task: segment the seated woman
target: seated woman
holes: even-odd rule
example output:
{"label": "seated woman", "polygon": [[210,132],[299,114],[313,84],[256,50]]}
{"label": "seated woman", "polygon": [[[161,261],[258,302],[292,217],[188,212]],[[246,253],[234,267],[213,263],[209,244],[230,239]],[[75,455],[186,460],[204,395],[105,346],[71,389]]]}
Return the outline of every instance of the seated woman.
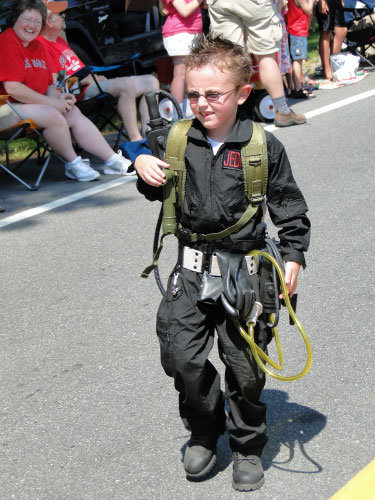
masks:
{"label": "seated woman", "polygon": [[[104,174],[117,174],[126,175],[131,162],[123,157],[121,153],[115,153],[93,123],[81,113],[75,105],[75,97],[70,94],[62,94],[55,89],[51,72],[48,65],[44,47],[36,39],[44,25],[47,15],[47,10],[42,0],[18,0],[14,7],[11,19],[12,26],[0,34],[0,93],[9,95],[22,116],[33,120],[43,131],[44,137],[53,150],[65,160],[65,173],[67,177],[81,181],[92,181],[100,176],[99,172],[91,168],[88,160],[84,160],[76,154],[72,145],[70,132],[79,146],[104,161]],[[7,106],[1,106],[0,111],[1,129],[11,126],[19,121],[18,116]]]}

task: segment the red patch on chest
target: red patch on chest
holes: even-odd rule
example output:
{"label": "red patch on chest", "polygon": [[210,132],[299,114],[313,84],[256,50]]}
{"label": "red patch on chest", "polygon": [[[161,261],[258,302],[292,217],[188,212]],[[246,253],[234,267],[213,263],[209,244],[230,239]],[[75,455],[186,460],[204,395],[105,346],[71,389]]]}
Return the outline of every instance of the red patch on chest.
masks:
{"label": "red patch on chest", "polygon": [[225,151],[224,155],[223,164],[223,168],[237,169],[241,169],[242,165],[241,160],[241,155],[240,151],[235,151],[227,150],[229,151]]}

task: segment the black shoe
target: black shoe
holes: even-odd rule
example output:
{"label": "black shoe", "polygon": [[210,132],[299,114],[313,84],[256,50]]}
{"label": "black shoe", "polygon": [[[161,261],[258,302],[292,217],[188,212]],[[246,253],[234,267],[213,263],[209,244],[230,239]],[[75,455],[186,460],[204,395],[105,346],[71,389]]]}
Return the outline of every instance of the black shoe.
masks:
{"label": "black shoe", "polygon": [[235,490],[242,491],[252,491],[260,488],[265,482],[264,474],[262,464],[260,458],[256,455],[243,455],[236,451],[233,455],[233,478],[232,485]]}
{"label": "black shoe", "polygon": [[185,451],[184,460],[184,466],[186,473],[188,479],[199,479],[207,475],[214,467],[216,460],[216,450],[214,446],[209,448],[192,440],[191,439]]}

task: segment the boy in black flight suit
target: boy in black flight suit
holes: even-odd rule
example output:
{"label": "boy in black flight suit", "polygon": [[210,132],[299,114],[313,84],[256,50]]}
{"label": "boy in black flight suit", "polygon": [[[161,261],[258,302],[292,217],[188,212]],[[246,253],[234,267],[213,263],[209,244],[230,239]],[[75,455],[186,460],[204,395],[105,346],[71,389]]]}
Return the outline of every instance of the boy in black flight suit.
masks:
{"label": "boy in black flight suit", "polygon": [[[253,131],[252,121],[237,108],[249,96],[251,68],[248,56],[241,47],[219,37],[200,38],[186,59],[186,73],[187,95],[195,118],[189,131],[185,157],[187,171],[184,200],[180,218],[178,262],[169,279],[167,293],[160,305],[157,318],[157,333],[160,341],[162,366],[167,374],[174,378],[175,387],[179,394],[179,411],[184,424],[192,433],[184,457],[184,466],[188,479],[201,478],[211,472],[216,459],[216,443],[220,434],[228,430],[233,457],[233,488],[242,491],[250,491],[261,487],[265,481],[260,456],[266,441],[266,407],[259,399],[265,383],[265,376],[253,360],[248,344],[242,338],[225,311],[220,299],[213,305],[202,303],[198,299],[204,269],[210,270],[216,251],[225,251],[234,254],[246,254],[252,250],[265,248],[265,230],[261,206],[245,226],[223,239],[208,242],[199,238],[195,244],[184,238],[189,233],[207,234],[219,232],[237,222],[248,206],[241,163],[241,145],[249,140]],[[305,200],[294,179],[284,147],[272,134],[266,133],[268,157],[268,185],[266,195],[268,209],[274,225],[279,227],[280,250],[285,263],[285,273],[289,296],[293,295],[297,286],[297,277],[309,244],[310,227]],[[162,200],[163,168],[169,168],[168,164],[153,156],[141,155],[134,161],[138,176],[138,189],[149,200]],[[225,394],[230,410],[226,416],[218,372],[207,358],[212,347],[215,329],[217,333],[220,358],[225,365]],[[257,321],[255,339],[265,351],[269,332],[262,314]],[[199,261],[192,266],[190,258]]]}

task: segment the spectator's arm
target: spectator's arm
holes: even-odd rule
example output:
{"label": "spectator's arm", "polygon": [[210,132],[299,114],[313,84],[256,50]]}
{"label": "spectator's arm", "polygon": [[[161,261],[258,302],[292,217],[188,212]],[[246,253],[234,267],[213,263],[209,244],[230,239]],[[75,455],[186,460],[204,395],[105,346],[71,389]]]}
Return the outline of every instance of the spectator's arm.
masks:
{"label": "spectator's arm", "polygon": [[202,2],[202,0],[191,0],[189,3],[185,3],[185,0],[172,0],[172,4],[180,15],[185,18],[188,17],[195,12],[197,8],[199,8]]}
{"label": "spectator's arm", "polygon": [[328,14],[329,10],[329,8],[327,2],[324,0],[317,0],[317,9],[320,13],[324,15]]}
{"label": "spectator's arm", "polygon": [[303,12],[308,16],[312,16],[313,12],[314,0],[296,0],[297,5],[299,5]]}
{"label": "spectator's arm", "polygon": [[[3,82],[4,88],[7,94],[20,103],[28,104],[47,105],[55,108],[63,114],[67,111],[69,111],[74,103],[70,97],[65,97],[56,90],[53,85],[49,85],[46,95],[41,94],[31,89],[25,85],[19,82]],[[70,96],[70,94],[66,95]]]}
{"label": "spectator's arm", "polygon": [[41,94],[33,90],[20,82],[12,82],[3,82],[3,85],[6,92],[9,95],[15,100],[25,104],[41,104],[50,105],[50,98],[46,95]]}
{"label": "spectator's arm", "polygon": [[288,4],[288,0],[277,0],[276,9],[279,14],[283,9],[287,8]]}

